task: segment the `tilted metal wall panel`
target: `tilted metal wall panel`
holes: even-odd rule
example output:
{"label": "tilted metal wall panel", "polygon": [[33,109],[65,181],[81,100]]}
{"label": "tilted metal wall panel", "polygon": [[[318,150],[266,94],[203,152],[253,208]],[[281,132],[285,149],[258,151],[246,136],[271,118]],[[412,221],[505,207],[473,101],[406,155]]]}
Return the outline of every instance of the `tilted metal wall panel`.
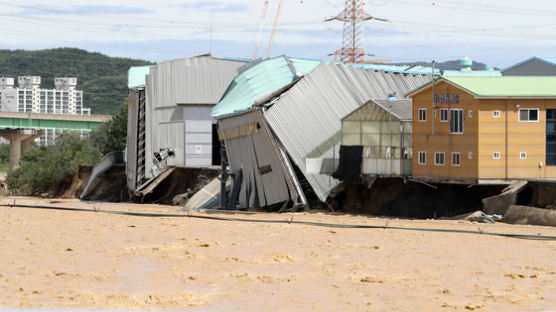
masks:
{"label": "tilted metal wall panel", "polygon": [[[256,133],[233,138],[225,138],[225,144],[230,164],[231,171],[237,174],[242,169],[243,179],[239,198],[240,208],[266,206],[297,198],[294,184],[285,167],[279,154],[272,135],[262,116],[261,111],[254,111],[218,120],[219,126],[223,131],[244,125],[258,123],[258,129]],[[261,173],[263,167],[270,168],[271,172]]]}
{"label": "tilted metal wall panel", "polygon": [[[372,99],[386,99],[391,92],[397,92],[398,98],[402,98],[406,93],[430,81],[430,75],[408,75],[369,70],[338,64],[320,64],[287,92],[281,95],[279,99],[264,113],[266,120],[296,164],[306,177],[321,201],[325,201],[328,193],[338,182],[327,175],[315,175],[307,174],[306,165],[307,154],[323,154],[329,151],[332,146],[339,145],[341,126],[341,119],[361,105]],[[338,143],[322,145],[332,138],[338,136]]]}
{"label": "tilted metal wall panel", "polygon": [[128,117],[127,130],[126,153],[126,167],[127,187],[132,190],[135,190],[136,186],[136,180],[137,174],[136,170],[137,162],[137,142],[138,126],[137,128],[138,120],[138,96],[139,98],[138,91],[130,90],[128,96]]}

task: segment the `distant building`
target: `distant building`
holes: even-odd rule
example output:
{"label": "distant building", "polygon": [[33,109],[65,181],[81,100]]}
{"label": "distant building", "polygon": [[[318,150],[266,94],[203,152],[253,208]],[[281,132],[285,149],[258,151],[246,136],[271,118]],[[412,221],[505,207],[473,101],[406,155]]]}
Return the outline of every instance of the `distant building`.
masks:
{"label": "distant building", "polygon": [[412,170],[414,178],[431,182],[488,183],[499,180],[531,179],[547,180],[556,178],[556,77],[443,77],[434,84],[434,95],[431,83],[427,84],[410,94],[413,100],[413,161]]}
{"label": "distant building", "polygon": [[502,74],[505,76],[556,76],[556,57],[533,57],[526,60],[502,70]]}
{"label": "distant building", "polygon": [[[434,70],[434,74],[449,77],[457,77],[461,76],[470,77],[478,76],[483,77],[497,77],[502,76],[502,73],[498,70],[489,65],[485,65],[482,69],[473,69],[473,60],[468,57],[464,57],[459,61],[460,65],[460,69],[450,69],[444,70],[437,67]],[[433,68],[429,66],[410,64],[401,65],[399,64],[372,64],[363,64],[359,65],[370,69],[381,70],[388,72],[399,72],[417,74],[432,74]]]}
{"label": "distant building", "polygon": [[[41,82],[41,77],[37,76],[20,76],[17,81],[19,86],[14,87],[14,78],[8,77],[0,77],[0,112],[22,112],[52,114],[83,115],[90,115],[90,108],[83,108],[83,91],[76,90],[77,78],[71,77],[59,77],[54,79],[55,85],[55,89],[44,89],[40,88]],[[46,145],[52,144],[55,138],[62,130],[45,130],[43,136],[36,140],[41,144]],[[86,136],[86,133],[81,134]]]}

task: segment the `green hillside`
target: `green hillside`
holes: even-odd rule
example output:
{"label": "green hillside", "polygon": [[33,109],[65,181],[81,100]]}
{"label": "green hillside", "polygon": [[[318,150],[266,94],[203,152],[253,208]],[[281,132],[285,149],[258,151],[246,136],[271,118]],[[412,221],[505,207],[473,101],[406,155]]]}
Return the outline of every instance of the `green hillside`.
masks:
{"label": "green hillside", "polygon": [[41,87],[46,88],[54,88],[54,77],[77,77],[78,81],[77,90],[84,90],[84,107],[91,107],[91,114],[114,114],[119,110],[127,95],[127,72],[130,66],[150,65],[150,62],[126,58],[117,58],[74,48],[60,48],[54,49],[32,51],[20,50],[0,50],[0,76],[13,77],[17,80],[17,76],[24,76],[28,75],[41,76]]}

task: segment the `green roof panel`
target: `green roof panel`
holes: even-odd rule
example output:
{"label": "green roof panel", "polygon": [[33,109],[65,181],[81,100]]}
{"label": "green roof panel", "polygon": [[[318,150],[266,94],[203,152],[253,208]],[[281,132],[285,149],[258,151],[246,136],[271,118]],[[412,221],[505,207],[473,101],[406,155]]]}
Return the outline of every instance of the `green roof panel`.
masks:
{"label": "green roof panel", "polygon": [[150,73],[150,67],[152,66],[134,66],[129,68],[128,75],[128,89],[132,89],[141,87],[145,87],[146,78],[144,77]]}
{"label": "green roof panel", "polygon": [[[443,76],[434,80],[436,81],[441,80],[456,86],[468,92],[478,98],[556,98],[556,77],[546,76],[513,76],[491,77],[448,77]],[[432,84],[430,82],[406,94],[412,96],[428,87]]]}
{"label": "green roof panel", "polygon": [[212,116],[216,118],[232,114],[249,108],[259,99],[289,84],[299,78],[293,72],[305,75],[318,65],[321,61],[298,59],[290,59],[284,56],[275,58],[263,61],[244,72],[234,79],[221,100],[212,110]]}

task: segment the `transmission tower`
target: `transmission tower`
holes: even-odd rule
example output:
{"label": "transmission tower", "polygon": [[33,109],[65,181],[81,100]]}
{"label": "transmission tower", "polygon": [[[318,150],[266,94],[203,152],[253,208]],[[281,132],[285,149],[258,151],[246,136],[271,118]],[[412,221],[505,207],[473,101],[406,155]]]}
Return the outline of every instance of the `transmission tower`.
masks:
{"label": "transmission tower", "polygon": [[388,20],[372,16],[363,10],[363,0],[345,0],[345,4],[344,9],[341,13],[334,17],[326,19],[325,21],[338,20],[344,22],[343,30],[342,49],[334,51],[335,60],[344,63],[361,63],[366,62],[364,58],[366,54],[363,48],[363,35],[362,26],[364,21],[374,19],[380,21],[388,22]]}

